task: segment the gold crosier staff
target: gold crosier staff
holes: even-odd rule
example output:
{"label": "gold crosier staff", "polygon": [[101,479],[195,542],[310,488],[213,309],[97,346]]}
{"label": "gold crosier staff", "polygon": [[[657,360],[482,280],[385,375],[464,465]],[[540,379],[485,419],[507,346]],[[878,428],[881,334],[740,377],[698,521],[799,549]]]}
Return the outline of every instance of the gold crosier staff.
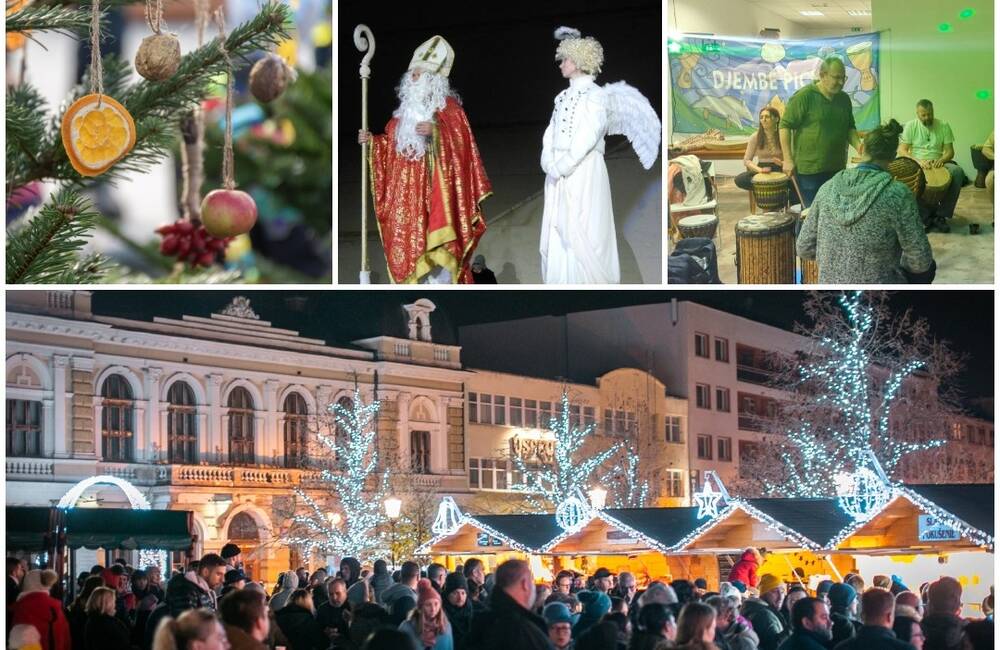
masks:
{"label": "gold crosier staff", "polygon": [[[359,72],[361,80],[361,103],[362,131],[368,132],[368,82],[371,72],[370,63],[375,51],[375,42],[373,34],[369,27],[364,24],[358,24],[354,30],[353,37],[354,43],[359,52],[365,53],[362,59]],[[368,154],[369,142],[363,142],[361,152],[361,270],[359,276],[359,284],[370,284],[370,271],[367,246],[367,207],[368,185]]]}

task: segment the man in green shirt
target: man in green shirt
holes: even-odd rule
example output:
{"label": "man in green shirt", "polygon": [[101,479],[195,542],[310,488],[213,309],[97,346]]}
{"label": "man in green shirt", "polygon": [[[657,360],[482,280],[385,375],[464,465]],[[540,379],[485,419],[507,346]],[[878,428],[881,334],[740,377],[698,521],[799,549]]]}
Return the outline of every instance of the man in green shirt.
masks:
{"label": "man in green shirt", "polygon": [[845,66],[839,58],[831,57],[824,60],[820,67],[818,80],[796,92],[789,100],[781,119],[780,136],[782,151],[792,153],[784,158],[783,171],[788,174],[795,174],[806,205],[812,203],[819,188],[839,171],[846,168],[848,142],[858,151],[860,142],[855,125],[851,100],[842,90],[846,80]]}
{"label": "man in green shirt", "polygon": [[944,232],[950,231],[946,221],[952,217],[965,179],[964,171],[954,160],[954,139],[951,128],[947,123],[935,118],[933,105],[930,100],[922,99],[917,104],[916,111],[917,117],[905,124],[900,140],[899,155],[914,158],[924,169],[934,169],[944,167],[950,172],[951,180],[947,193],[936,206],[918,202],[920,213],[927,229],[936,228]]}

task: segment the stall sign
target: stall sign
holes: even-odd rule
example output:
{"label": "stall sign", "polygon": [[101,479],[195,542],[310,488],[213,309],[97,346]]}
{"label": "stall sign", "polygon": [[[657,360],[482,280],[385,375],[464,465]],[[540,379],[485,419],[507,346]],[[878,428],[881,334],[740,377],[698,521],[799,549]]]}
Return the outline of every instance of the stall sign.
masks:
{"label": "stall sign", "polygon": [[606,539],[609,544],[621,544],[625,545],[638,543],[638,539],[634,537],[629,536],[629,534],[623,531],[612,530],[606,532]]}
{"label": "stall sign", "polygon": [[494,546],[498,547],[504,545],[503,541],[496,537],[492,537],[486,533],[481,532],[477,534],[476,542],[478,547],[487,547]]}
{"label": "stall sign", "polygon": [[946,541],[956,541],[960,539],[960,535],[958,531],[946,525],[930,515],[920,515],[918,526],[918,539],[923,542]]}

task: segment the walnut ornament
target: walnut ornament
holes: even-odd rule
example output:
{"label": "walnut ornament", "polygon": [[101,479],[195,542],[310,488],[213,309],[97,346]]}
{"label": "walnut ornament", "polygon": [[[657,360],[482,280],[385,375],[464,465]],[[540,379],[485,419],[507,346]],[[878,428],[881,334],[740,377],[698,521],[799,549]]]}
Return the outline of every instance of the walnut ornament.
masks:
{"label": "walnut ornament", "polygon": [[250,91],[257,100],[264,103],[270,102],[280,96],[285,90],[290,82],[294,80],[296,75],[293,69],[287,64],[283,58],[273,53],[270,53],[255,63],[250,71],[249,80]]}
{"label": "walnut ornament", "polygon": [[181,57],[179,40],[173,35],[161,33],[149,35],[143,39],[135,58],[135,68],[140,75],[149,81],[162,81],[173,75],[179,67]]}

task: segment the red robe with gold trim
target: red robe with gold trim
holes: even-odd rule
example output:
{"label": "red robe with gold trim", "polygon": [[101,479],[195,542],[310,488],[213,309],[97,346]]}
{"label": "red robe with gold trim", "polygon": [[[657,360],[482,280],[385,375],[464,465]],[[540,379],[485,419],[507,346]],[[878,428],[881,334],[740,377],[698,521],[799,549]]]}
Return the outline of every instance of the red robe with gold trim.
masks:
{"label": "red robe with gold trim", "polygon": [[422,159],[411,160],[396,152],[395,139],[398,117],[390,120],[383,135],[371,136],[370,166],[373,202],[390,275],[394,283],[417,283],[437,265],[449,270],[453,282],[471,283],[470,261],[474,250],[486,227],[480,204],[493,192],[465,114],[457,100],[448,97],[444,108],[436,112],[433,142]]}

